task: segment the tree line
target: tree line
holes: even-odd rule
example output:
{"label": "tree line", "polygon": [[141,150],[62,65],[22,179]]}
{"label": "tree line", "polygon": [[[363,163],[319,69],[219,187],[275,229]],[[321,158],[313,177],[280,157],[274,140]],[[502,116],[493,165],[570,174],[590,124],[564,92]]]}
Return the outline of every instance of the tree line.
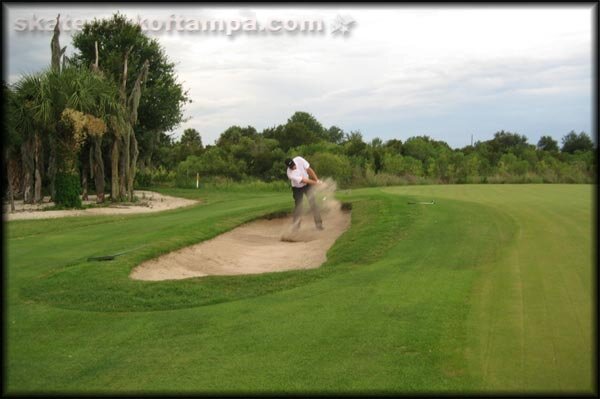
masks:
{"label": "tree line", "polygon": [[284,159],[298,155],[305,156],[321,175],[333,177],[344,187],[425,183],[590,183],[596,180],[597,159],[594,145],[588,133],[571,131],[562,137],[561,144],[546,134],[535,144],[529,144],[526,136],[501,130],[495,133],[491,139],[453,150],[448,144],[425,135],[410,137],[404,141],[397,139],[384,141],[378,138],[366,142],[359,131],[345,132],[337,126],[326,128],[311,114],[297,111],[283,124],[259,132],[252,126],[231,126],[222,133],[213,145],[203,146],[200,133],[194,129],[186,129],[179,141],[173,141],[166,136],[152,160],[155,167],[146,171],[141,177],[144,185],[170,182],[182,187],[195,186],[197,173],[203,180],[228,179],[235,182],[253,179],[268,181],[286,180]]}

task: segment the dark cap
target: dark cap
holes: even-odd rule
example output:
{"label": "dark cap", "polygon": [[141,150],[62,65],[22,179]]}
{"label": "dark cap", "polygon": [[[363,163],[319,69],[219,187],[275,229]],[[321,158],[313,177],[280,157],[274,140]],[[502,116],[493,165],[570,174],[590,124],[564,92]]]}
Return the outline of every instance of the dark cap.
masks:
{"label": "dark cap", "polygon": [[290,158],[288,158],[284,160],[285,164],[288,168],[291,168],[296,165],[295,164],[293,160]]}

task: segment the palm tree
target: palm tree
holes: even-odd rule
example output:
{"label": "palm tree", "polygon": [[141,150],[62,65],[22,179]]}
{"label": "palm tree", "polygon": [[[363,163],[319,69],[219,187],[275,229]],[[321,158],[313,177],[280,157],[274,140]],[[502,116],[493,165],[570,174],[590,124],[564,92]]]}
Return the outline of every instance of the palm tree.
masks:
{"label": "palm tree", "polygon": [[117,88],[113,83],[103,77],[101,73],[83,68],[70,67],[64,70],[60,75],[66,96],[65,109],[72,109],[82,112],[85,118],[84,127],[87,141],[90,149],[88,157],[91,173],[94,178],[98,202],[104,202],[104,182],[105,178],[102,151],[103,139],[110,126],[115,125],[114,120],[118,129],[122,124],[118,122],[123,120],[125,112],[119,101]]}
{"label": "palm tree", "polygon": [[[105,178],[102,151],[102,144],[106,131],[111,131],[109,137],[113,142],[113,148],[116,144],[117,150],[121,137],[121,133],[126,127],[126,111],[119,99],[118,89],[114,83],[104,77],[98,70],[98,68],[93,68],[89,84],[96,96],[96,108],[94,114],[102,120],[107,129],[101,132],[99,120],[90,118],[88,122],[88,132],[91,139],[90,165],[95,181],[98,202],[103,202],[104,198],[104,182]],[[114,159],[112,165],[111,200],[115,200],[118,192],[114,186],[118,187],[118,157],[115,163]],[[113,156],[116,151],[112,150]]]}
{"label": "palm tree", "polygon": [[136,137],[134,127],[137,123],[138,117],[138,110],[141,97],[142,86],[147,78],[149,67],[149,63],[147,59],[143,65],[128,99],[127,106],[127,110],[129,118],[130,128],[129,128],[131,144],[130,147],[130,163],[128,166],[128,179],[127,183],[129,200],[133,202],[133,188],[137,165],[137,159],[139,154],[137,138]]}
{"label": "palm tree", "polygon": [[24,176],[23,181],[23,198],[25,203],[39,202],[41,198],[40,146],[41,142],[40,137],[40,126],[35,113],[39,112],[38,105],[42,84],[41,79],[39,75],[25,75],[15,86],[15,102],[14,117],[15,129],[22,138],[21,149]]}
{"label": "palm tree", "polygon": [[85,139],[89,141],[89,162],[95,180],[99,203],[104,200],[104,167],[102,157],[102,139],[110,121],[114,122],[113,126],[119,130],[127,124],[121,123],[127,118],[126,108],[115,85],[103,77],[98,64],[98,48],[96,42],[96,60],[91,69],[69,65],[63,57],[62,71],[60,65],[60,57],[64,54],[66,47],[61,49],[59,42],[60,31],[59,24],[60,13],[57,17],[51,44],[51,67],[42,73],[24,76],[16,85],[16,106],[13,110],[15,131],[20,132],[25,139],[21,147],[23,163],[25,167],[24,196],[26,202],[41,201],[43,160],[42,141],[46,141],[50,150],[48,170],[52,198],[56,197],[55,182],[57,173],[76,175],[78,154]]}
{"label": "palm tree", "polygon": [[119,137],[118,141],[114,141],[113,154],[113,165],[115,165],[116,152],[120,150],[120,162],[116,161],[120,169],[119,178],[119,198],[129,197],[129,201],[133,201],[133,186],[135,178],[138,154],[139,156],[138,144],[134,128],[138,119],[138,110],[141,97],[142,87],[147,79],[149,68],[149,61],[145,60],[139,73],[129,94],[127,93],[128,63],[129,54],[134,49],[131,45],[125,52],[123,59],[123,68],[122,79],[119,90],[119,96],[121,105],[125,112],[126,117],[119,132]]}
{"label": "palm tree", "polygon": [[[41,200],[42,141],[49,142],[50,154],[49,176],[53,187],[56,173],[77,174],[78,153],[85,139],[89,139],[93,153],[92,161],[97,190],[99,189],[99,201],[104,199],[104,168],[101,154],[102,138],[106,129],[111,115],[118,120],[124,118],[124,111],[119,102],[117,88],[101,75],[84,68],[68,67],[60,71],[51,69],[36,75],[25,76],[16,85],[17,106],[16,119],[16,128],[25,138],[22,150],[25,172],[25,198],[29,200],[28,194],[32,191],[31,175],[35,175],[35,201]],[[82,119],[80,129],[73,129],[74,125],[68,123],[70,115]],[[72,110],[65,120],[65,110]]]}
{"label": "palm tree", "polygon": [[20,155],[21,138],[16,129],[16,107],[15,96],[13,91],[3,80],[4,108],[5,117],[3,122],[6,135],[4,152],[6,165],[7,177],[7,193],[11,212],[15,212],[14,198],[15,182],[18,182]]}
{"label": "palm tree", "polygon": [[[117,89],[113,82],[105,77],[99,66],[99,59],[98,42],[95,42],[95,59],[90,68],[95,78],[92,83],[96,84],[94,91],[98,96],[98,114],[104,115],[104,122],[110,132],[108,136],[111,141],[111,201],[117,201],[124,198],[124,192],[121,188],[120,182],[125,182],[125,177],[120,178],[119,168],[121,153],[125,137],[128,130],[126,102],[122,100],[124,93],[121,89]],[[102,137],[92,133],[92,145],[90,149],[90,169],[95,180],[98,197],[98,202],[103,202],[104,196],[104,167],[101,149],[102,143]],[[126,82],[127,74],[127,57],[131,48],[126,52],[124,73]],[[125,167],[121,164],[121,171],[126,171]]]}

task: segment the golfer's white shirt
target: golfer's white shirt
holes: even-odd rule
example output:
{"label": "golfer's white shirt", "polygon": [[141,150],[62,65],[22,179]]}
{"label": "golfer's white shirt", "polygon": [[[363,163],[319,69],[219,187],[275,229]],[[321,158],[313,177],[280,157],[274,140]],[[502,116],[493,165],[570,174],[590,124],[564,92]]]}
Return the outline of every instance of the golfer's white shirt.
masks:
{"label": "golfer's white shirt", "polygon": [[298,156],[292,159],[297,167],[293,170],[287,167],[287,175],[291,182],[292,187],[298,187],[298,188],[306,186],[306,183],[301,182],[303,177],[308,178],[309,176],[306,170],[311,166],[304,158]]}

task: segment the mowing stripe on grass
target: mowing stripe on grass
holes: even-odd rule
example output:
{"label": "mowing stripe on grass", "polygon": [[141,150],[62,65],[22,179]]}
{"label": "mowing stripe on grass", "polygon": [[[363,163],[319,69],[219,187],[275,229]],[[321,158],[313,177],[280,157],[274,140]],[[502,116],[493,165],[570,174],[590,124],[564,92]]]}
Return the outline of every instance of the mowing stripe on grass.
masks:
{"label": "mowing stripe on grass", "polygon": [[[259,215],[291,207],[289,193],[245,198],[249,193],[222,194],[198,207],[147,217],[134,217],[95,226],[83,226],[79,221],[62,221],[50,235],[23,235],[37,229],[36,221],[9,225],[8,255],[7,370],[8,392],[140,393],[357,393],[523,391],[589,391],[591,387],[591,251],[589,206],[584,196],[588,186],[435,186],[355,190],[339,195],[340,200],[353,202],[352,226],[330,250],[327,264],[315,270],[151,283],[130,281],[127,274],[138,261],[212,236]],[[69,259],[85,250],[108,251],[149,242],[149,248],[120,257],[105,267],[69,263]],[[434,206],[417,207],[406,202],[436,199]]]}
{"label": "mowing stripe on grass", "polygon": [[593,385],[593,286],[592,271],[593,263],[592,230],[592,185],[484,185],[478,186],[450,186],[393,188],[385,191],[405,195],[409,194],[438,199],[448,198],[472,201],[490,206],[511,217],[519,227],[516,239],[495,261],[488,263],[477,284],[473,303],[472,336],[479,336],[478,349],[473,349],[473,370],[484,369],[481,390],[527,392],[591,392]]}

